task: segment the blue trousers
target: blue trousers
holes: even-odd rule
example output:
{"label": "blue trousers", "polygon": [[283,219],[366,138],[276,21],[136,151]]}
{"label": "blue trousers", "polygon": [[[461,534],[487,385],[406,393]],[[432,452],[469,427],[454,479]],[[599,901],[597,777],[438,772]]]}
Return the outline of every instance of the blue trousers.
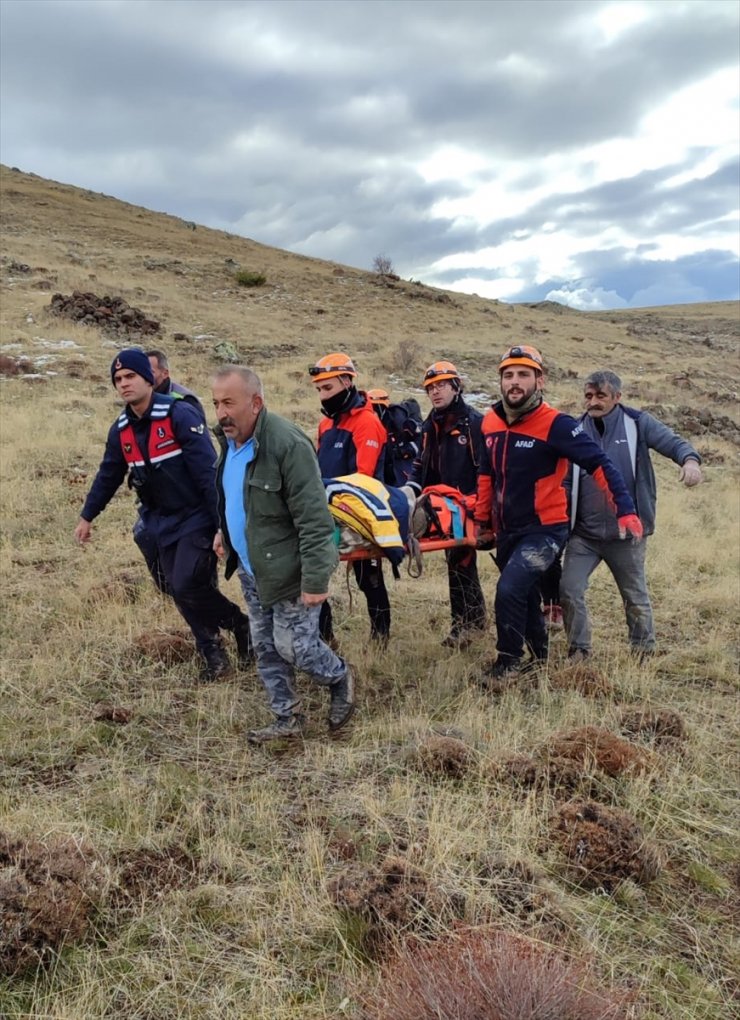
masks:
{"label": "blue trousers", "polygon": [[523,656],[525,642],[536,658],[546,658],[548,645],[547,633],[541,608],[540,582],[545,573],[557,559],[568,538],[568,525],[560,525],[539,531],[522,534],[501,533],[497,537],[496,562],[501,572],[496,591],[495,612],[497,635],[497,651],[500,658],[519,659]]}

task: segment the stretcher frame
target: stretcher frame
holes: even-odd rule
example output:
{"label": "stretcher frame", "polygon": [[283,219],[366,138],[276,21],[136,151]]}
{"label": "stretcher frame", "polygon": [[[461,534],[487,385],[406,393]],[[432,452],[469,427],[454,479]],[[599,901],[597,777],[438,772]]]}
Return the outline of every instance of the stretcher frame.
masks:
{"label": "stretcher frame", "polygon": [[[418,540],[421,553],[440,551],[454,548],[467,547],[475,548],[477,544],[475,533],[475,524],[472,518],[466,518],[465,523],[465,532],[462,538],[437,539],[433,538],[422,538]],[[376,545],[371,548],[358,548],[346,553],[340,554],[340,561],[349,562],[382,558],[384,554],[381,548]]]}

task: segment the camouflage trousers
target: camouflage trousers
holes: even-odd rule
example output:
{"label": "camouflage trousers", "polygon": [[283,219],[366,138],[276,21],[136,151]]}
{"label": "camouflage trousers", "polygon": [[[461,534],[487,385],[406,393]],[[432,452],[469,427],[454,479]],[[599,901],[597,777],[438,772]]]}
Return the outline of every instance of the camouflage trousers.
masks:
{"label": "camouflage trousers", "polygon": [[315,683],[325,686],[331,686],[344,677],[347,671],[347,663],[322,641],[319,634],[320,606],[308,607],[299,599],[281,601],[268,608],[261,606],[253,576],[243,571],[238,572],[249,612],[249,622],[258,673],[267,693],[271,709],[277,717],[284,718],[292,716],[300,710],[300,699],[294,688],[294,670],[298,669],[308,674]]}

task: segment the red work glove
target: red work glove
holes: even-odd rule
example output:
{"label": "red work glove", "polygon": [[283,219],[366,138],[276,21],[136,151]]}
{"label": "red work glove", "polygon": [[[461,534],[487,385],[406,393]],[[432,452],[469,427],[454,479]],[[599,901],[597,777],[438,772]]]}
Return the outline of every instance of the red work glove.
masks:
{"label": "red work glove", "polygon": [[643,535],[643,528],[639,517],[633,514],[619,516],[617,520],[619,531],[619,535],[620,539],[630,538],[639,541]]}

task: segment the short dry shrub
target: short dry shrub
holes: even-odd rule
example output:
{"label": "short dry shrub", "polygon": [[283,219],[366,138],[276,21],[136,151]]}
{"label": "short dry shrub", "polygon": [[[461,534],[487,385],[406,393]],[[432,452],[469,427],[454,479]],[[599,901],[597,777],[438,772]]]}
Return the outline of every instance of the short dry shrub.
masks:
{"label": "short dry shrub", "polygon": [[168,630],[146,632],[138,636],[133,642],[132,651],[136,656],[149,660],[159,662],[167,666],[178,665],[189,661],[195,656],[195,647],[191,636],[182,630]]}
{"label": "short dry shrub", "polygon": [[608,807],[592,801],[576,800],[562,805],[551,815],[549,829],[549,839],[565,856],[570,877],[585,888],[599,888],[611,893],[625,880],[630,879],[641,885],[647,884],[656,878],[661,866],[658,850],[647,842],[640,827],[633,817],[624,810]]}
{"label": "short dry shrub", "polygon": [[613,692],[613,685],[599,670],[587,663],[577,663],[567,664],[549,673],[549,684],[553,689],[561,691],[574,691],[586,697],[603,697],[610,696]]}
{"label": "short dry shrub", "polygon": [[554,796],[571,797],[576,793],[586,796],[597,796],[599,781],[575,761],[568,758],[555,756],[546,756],[541,759],[530,755],[519,754],[496,762],[493,769],[493,778],[500,782],[504,782],[522,790],[550,791]]}
{"label": "short dry shrub", "polygon": [[395,349],[391,352],[390,361],[390,366],[394,372],[407,373],[417,368],[420,362],[421,354],[421,350],[418,344],[413,341],[401,341]]}
{"label": "short dry shrub", "polygon": [[191,888],[199,883],[199,869],[197,860],[182,847],[171,846],[162,848],[143,847],[120,852],[115,859],[117,873],[111,897],[111,904],[116,907],[125,907],[148,900],[159,900],[172,889]]}
{"label": "short dry shrub", "polygon": [[44,842],[15,839],[5,833],[0,833],[0,974],[13,975],[47,960],[65,946],[83,939],[89,930],[93,913],[101,901],[105,883],[105,874],[98,858],[90,847],[69,837],[61,837]]}
{"label": "short dry shrub", "polygon": [[547,887],[544,873],[524,860],[507,860],[496,854],[488,854],[478,859],[475,864],[476,875],[494,897],[501,913],[533,927],[546,927],[558,931],[564,923],[551,892]]}
{"label": "short dry shrub", "polygon": [[430,944],[409,939],[383,967],[376,988],[368,994],[360,994],[363,1020],[534,1020],[623,1020],[627,1017],[625,997],[600,986],[584,962],[570,960],[552,948],[509,933],[485,928],[463,928]]}
{"label": "short dry shrub", "polygon": [[412,757],[412,762],[424,773],[431,776],[439,776],[459,779],[465,776],[474,764],[474,758],[470,748],[463,741],[453,737],[432,735],[425,738],[416,749]]}
{"label": "short dry shrub", "polygon": [[132,710],[126,707],[115,705],[109,702],[99,702],[94,706],[93,713],[93,719],[97,721],[110,722],[119,725],[125,725],[129,723],[133,716]]}
{"label": "short dry shrub", "polygon": [[585,726],[553,737],[540,751],[540,755],[554,758],[567,759],[581,764],[585,770],[597,769],[609,776],[613,777],[625,773],[635,773],[643,771],[647,768],[650,761],[648,753],[643,749],[602,728],[591,726]]}
{"label": "short dry shrub", "polygon": [[15,376],[30,373],[34,371],[34,366],[28,358],[22,357],[16,358],[0,352],[0,375],[9,376]]}
{"label": "short dry shrub", "polygon": [[687,740],[687,731],[684,721],[678,713],[669,709],[654,709],[643,705],[643,707],[625,709],[621,715],[620,724],[623,732],[631,736],[653,741],[656,745],[665,743],[672,744],[675,740]]}
{"label": "short dry shrub", "polygon": [[267,280],[266,275],[260,272],[245,270],[239,270],[235,275],[235,280],[239,286],[253,288],[263,286]]}
{"label": "short dry shrub", "polygon": [[367,927],[368,949],[376,948],[391,939],[400,932],[411,929],[422,930],[428,926],[432,918],[449,918],[461,912],[463,905],[459,899],[432,885],[420,870],[412,865],[403,856],[388,857],[379,865],[365,865],[355,861],[328,881],[327,891],[334,905],[345,913],[363,921]]}

